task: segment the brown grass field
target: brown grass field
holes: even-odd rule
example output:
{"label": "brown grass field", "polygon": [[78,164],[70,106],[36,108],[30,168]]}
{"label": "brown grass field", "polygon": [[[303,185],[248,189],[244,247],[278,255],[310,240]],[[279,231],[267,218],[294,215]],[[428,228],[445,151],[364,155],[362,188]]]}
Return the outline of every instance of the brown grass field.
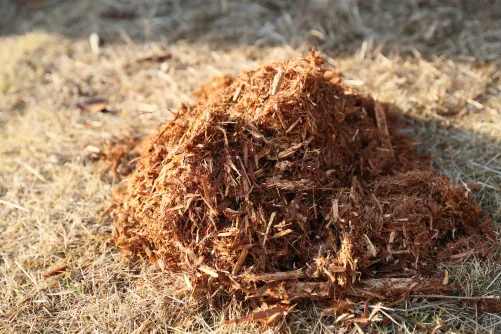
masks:
{"label": "brown grass field", "polygon": [[[368,305],[377,313],[371,325],[346,327],[341,318],[320,315],[322,308],[314,304],[302,305],[276,326],[268,329],[257,323],[224,325],[224,320],[245,315],[248,310],[208,310],[189,298],[178,298],[171,287],[174,278],[153,265],[125,260],[111,240],[112,226],[103,213],[120,178],[106,168],[109,162],[92,160],[90,153],[105,150],[108,145],[126,137],[138,138],[154,133],[183,102],[192,102],[192,91],[216,75],[232,74],[270,62],[306,54],[313,46],[324,54],[328,65],[342,71],[347,84],[364,93],[374,95],[406,116],[408,128],[422,151],[433,155],[433,166],[459,184],[477,184],[479,189],[473,193],[483,208],[500,228],[501,212],[501,0],[429,0],[377,1],[363,0],[261,1],[229,0],[211,1],[53,0],[21,1],[0,0],[0,191],[0,333],[152,333],[175,332],[248,333],[264,331],[294,333],[382,332],[491,333],[501,332],[501,315],[483,312],[465,297],[496,296],[501,295],[501,252],[487,262],[471,257],[460,263],[442,265],[450,280],[463,288],[462,295],[448,298],[413,298],[397,305]],[[80,110],[78,104],[90,98],[105,98],[109,113]],[[98,53],[92,51],[88,37],[95,31],[103,42]]]}

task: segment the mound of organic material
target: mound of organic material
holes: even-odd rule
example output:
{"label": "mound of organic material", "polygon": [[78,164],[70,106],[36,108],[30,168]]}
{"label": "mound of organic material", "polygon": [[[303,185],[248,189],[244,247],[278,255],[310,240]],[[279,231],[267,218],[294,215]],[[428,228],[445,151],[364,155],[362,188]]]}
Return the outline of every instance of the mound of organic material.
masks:
{"label": "mound of organic material", "polygon": [[492,235],[492,222],[483,216],[467,187],[453,185],[445,176],[437,176],[426,159],[417,154],[410,139],[396,131],[396,121],[390,121],[381,103],[358,95],[341,84],[339,75],[323,68],[323,59],[315,52],[306,57],[277,63],[244,73],[236,79],[226,77],[203,87],[198,93],[200,100],[197,104],[183,107],[150,141],[128,183],[128,190],[116,197],[115,222],[117,243],[122,248],[156,262],[164,269],[184,277],[186,288],[201,300],[224,300],[225,296],[274,304],[275,308],[255,314],[254,319],[281,313],[298,300],[322,299],[335,305],[336,301],[396,298],[404,297],[410,293],[441,293],[452,289],[436,271],[438,261],[459,261],[476,254],[487,254],[486,242]]}

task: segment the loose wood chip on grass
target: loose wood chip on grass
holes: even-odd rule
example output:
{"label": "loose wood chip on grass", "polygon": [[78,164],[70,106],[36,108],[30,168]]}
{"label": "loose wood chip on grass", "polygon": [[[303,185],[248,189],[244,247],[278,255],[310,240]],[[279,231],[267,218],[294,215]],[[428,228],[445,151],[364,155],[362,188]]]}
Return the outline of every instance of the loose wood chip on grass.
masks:
{"label": "loose wood chip on grass", "polygon": [[293,303],[318,299],[335,311],[353,302],[372,300],[403,300],[411,294],[447,294],[456,287],[446,282],[436,263],[463,260],[466,256],[488,257],[495,241],[488,237],[494,229],[470,193],[429,167],[429,158],[417,154],[412,139],[398,131],[399,121],[381,102],[359,95],[342,84],[339,73],[324,70],[322,56],[313,52],[305,57],[276,63],[243,73],[236,79],[227,76],[214,81],[197,92],[198,103],[182,106],[174,119],[165,124],[143,149],[135,170],[127,179],[128,188],[114,196],[113,218],[116,229],[115,241],[125,253],[158,262],[165,269],[182,279],[200,302],[215,305],[223,300],[232,300],[242,306],[251,299],[269,307],[240,320],[272,320],[287,313]]}

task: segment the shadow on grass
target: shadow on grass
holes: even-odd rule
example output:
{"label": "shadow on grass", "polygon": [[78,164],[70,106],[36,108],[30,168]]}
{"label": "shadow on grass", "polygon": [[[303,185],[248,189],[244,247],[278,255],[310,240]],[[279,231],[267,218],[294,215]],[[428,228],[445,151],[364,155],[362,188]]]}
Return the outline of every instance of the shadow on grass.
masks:
{"label": "shadow on grass", "polygon": [[418,52],[423,56],[446,55],[460,59],[472,57],[478,60],[495,60],[499,54],[501,38],[500,30],[501,2],[496,0],[465,1],[461,0],[401,1],[396,0],[377,2],[369,0],[348,1],[326,0],[285,0],[260,0],[256,1],[238,0],[205,1],[201,0],[177,1],[157,1],[151,0],[138,2],[130,0],[110,1],[104,0],[90,1],[82,0],[70,1],[52,0],[24,1],[3,0],[4,19],[0,23],[0,35],[14,35],[39,30],[76,40],[87,39],[91,33],[97,32],[105,43],[125,42],[132,43],[164,42],[172,44],[181,40],[189,44],[209,43],[215,48],[228,48],[245,45],[264,46],[288,45],[292,47],[314,47],[328,53],[343,54],[373,46],[385,54],[392,52],[407,54]]}

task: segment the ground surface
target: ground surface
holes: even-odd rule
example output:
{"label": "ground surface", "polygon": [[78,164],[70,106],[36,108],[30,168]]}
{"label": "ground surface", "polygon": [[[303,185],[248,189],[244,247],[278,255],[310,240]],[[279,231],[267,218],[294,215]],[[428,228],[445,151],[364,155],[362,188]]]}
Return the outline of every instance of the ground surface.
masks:
{"label": "ground surface", "polygon": [[[0,157],[0,332],[93,332],[97,333],[184,332],[254,332],[257,324],[223,325],[223,320],[240,315],[234,310],[206,312],[190,300],[181,300],[169,289],[170,277],[156,268],[124,261],[110,240],[111,224],[101,215],[119,178],[104,170],[106,161],[92,161],[88,154],[122,137],[150,135],[183,102],[190,102],[192,90],[215,75],[230,74],[273,60],[305,54],[313,46],[325,53],[329,64],[344,72],[346,82],[364,92],[371,92],[407,116],[410,127],[406,130],[415,135],[423,150],[434,155],[434,165],[457,183],[475,183],[481,186],[475,193],[483,209],[490,214],[498,227],[501,222],[501,75],[499,55],[501,51],[501,4],[497,1],[327,1],[198,1],[15,1],[0,0]],[[495,332],[501,330],[501,316],[479,312],[474,304],[457,300],[413,299],[406,303],[388,306],[381,311],[392,317],[386,323],[376,322],[363,330],[414,331]],[[465,297],[501,294],[500,259],[482,262],[472,258],[463,263],[443,265],[452,280],[463,287]],[[321,306],[303,306],[279,326],[284,332],[316,332],[359,331],[357,327],[346,328],[332,316],[320,317]],[[110,114],[80,110],[76,104],[93,97],[107,98]],[[104,42],[98,56],[92,52],[88,36],[96,31]],[[61,265],[68,266],[61,274],[45,279],[43,274]],[[106,16],[132,13],[135,17],[118,20]],[[171,57],[159,61],[146,58],[168,52]]]}

